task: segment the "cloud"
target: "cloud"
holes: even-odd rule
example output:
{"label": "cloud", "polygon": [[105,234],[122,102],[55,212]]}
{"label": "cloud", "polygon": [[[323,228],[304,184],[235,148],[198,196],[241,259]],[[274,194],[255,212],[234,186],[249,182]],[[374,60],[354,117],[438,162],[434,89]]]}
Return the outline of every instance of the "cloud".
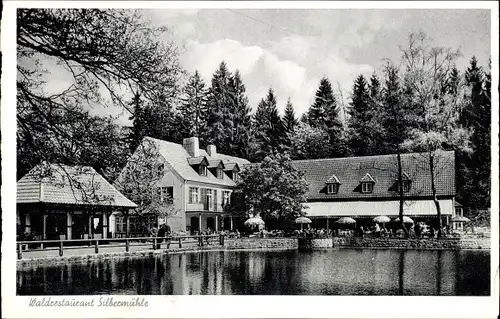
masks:
{"label": "cloud", "polygon": [[[230,39],[219,40],[211,43],[202,43],[192,40],[188,41],[185,54],[181,58],[183,65],[191,72],[198,70],[202,75],[207,85],[209,85],[213,74],[221,61],[225,61],[231,71],[238,69],[246,86],[251,107],[255,109],[260,99],[266,96],[268,88],[272,87],[278,98],[278,106],[282,113],[290,96],[297,114],[301,114],[306,111],[312,103],[321,77],[325,76],[329,78],[336,89],[338,81],[346,98],[354,80],[359,74],[370,75],[374,69],[368,65],[350,63],[334,53],[321,57],[313,55],[313,43],[310,38],[290,37],[285,37],[274,43],[269,43],[269,50],[258,46],[247,46],[237,41]],[[284,58],[282,52],[286,52],[288,58]],[[310,56],[317,60],[308,61]]]}

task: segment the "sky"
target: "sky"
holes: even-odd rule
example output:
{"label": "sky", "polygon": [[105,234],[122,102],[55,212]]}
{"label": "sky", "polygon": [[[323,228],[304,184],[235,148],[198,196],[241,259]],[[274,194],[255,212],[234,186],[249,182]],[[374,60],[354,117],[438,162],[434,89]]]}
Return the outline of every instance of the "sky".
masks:
{"label": "sky", "polygon": [[[423,31],[434,40],[435,45],[460,49],[463,55],[457,62],[458,69],[464,71],[471,57],[475,55],[481,65],[487,66],[490,53],[490,39],[491,27],[489,10],[423,9],[372,9],[368,10],[350,9],[308,10],[294,9],[192,9],[186,10],[157,9],[143,11],[143,16],[154,26],[166,26],[172,31],[164,35],[166,41],[174,39],[181,49],[180,62],[188,72],[199,71],[209,87],[212,75],[223,59],[231,71],[240,70],[250,104],[254,111],[260,99],[264,97],[270,87],[276,92],[280,113],[284,110],[288,98],[292,100],[297,116],[305,112],[312,103],[321,78],[327,77],[337,91],[342,93],[343,100],[348,101],[354,79],[360,74],[370,77],[373,72],[380,72],[385,57],[397,62],[400,56],[399,44],[403,46],[410,32]],[[117,109],[108,108],[92,110],[98,114],[109,113],[118,117],[118,122],[129,125],[128,116]]]}

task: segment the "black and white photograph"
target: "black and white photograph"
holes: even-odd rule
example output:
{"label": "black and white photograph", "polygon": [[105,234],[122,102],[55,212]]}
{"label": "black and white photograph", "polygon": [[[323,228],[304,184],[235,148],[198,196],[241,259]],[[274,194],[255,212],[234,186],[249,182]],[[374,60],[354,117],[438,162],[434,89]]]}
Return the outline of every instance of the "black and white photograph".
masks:
{"label": "black and white photograph", "polygon": [[299,2],[231,2],[183,3],[35,2],[8,2],[2,17],[2,251],[2,287],[7,316],[60,316],[201,317],[313,317],[317,316],[398,317],[492,317],[498,317],[498,4],[494,2],[459,2],[428,8],[374,2],[370,4]]}

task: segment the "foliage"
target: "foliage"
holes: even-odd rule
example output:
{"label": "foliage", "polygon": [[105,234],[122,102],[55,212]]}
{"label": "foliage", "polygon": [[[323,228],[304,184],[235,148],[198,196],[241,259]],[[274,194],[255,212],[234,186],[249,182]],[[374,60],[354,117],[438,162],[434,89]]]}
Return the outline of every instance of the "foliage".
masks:
{"label": "foliage", "polygon": [[[126,156],[122,155],[121,131],[112,124],[112,119],[104,119],[90,115],[88,109],[96,105],[117,105],[132,112],[127,102],[132,92],[140,91],[147,100],[173,99],[178,91],[178,78],[182,71],[178,62],[177,49],[173,42],[158,42],[155,37],[164,33],[165,29],[154,29],[147,26],[138,13],[131,14],[125,10],[75,9],[18,9],[17,14],[17,48],[18,56],[17,73],[18,174],[22,175],[32,167],[43,160],[56,163],[89,165],[101,163],[115,169]],[[58,93],[44,81],[50,73],[47,69],[52,62],[72,76],[72,83],[65,85]]]}
{"label": "foliage", "polygon": [[261,100],[254,115],[254,125],[256,142],[259,148],[255,155],[256,156],[255,160],[261,160],[266,156],[274,152],[281,151],[284,133],[284,129],[282,120],[279,115],[277,105],[276,97],[272,88],[270,88],[266,97]]}
{"label": "foliage", "polygon": [[209,91],[208,100],[207,134],[204,140],[208,143],[216,145],[222,153],[229,155],[248,157],[247,151],[252,140],[250,108],[248,105],[248,100],[245,94],[246,90],[238,70],[233,74],[229,71],[224,60],[213,75],[211,87]]}
{"label": "foliage", "polygon": [[305,197],[308,187],[307,183],[303,177],[303,173],[296,169],[291,162],[290,157],[285,153],[272,153],[260,163],[247,166],[241,173],[241,177],[242,181],[238,184],[235,190],[235,194],[240,194],[244,197],[247,210],[248,213],[259,215],[265,220],[281,220],[279,221],[291,220],[304,215],[304,211],[306,199]]}
{"label": "foliage", "polygon": [[139,215],[152,214],[164,218],[173,217],[177,215],[179,211],[172,202],[174,199],[165,194],[160,194],[158,188],[161,184],[160,182],[164,175],[165,168],[160,156],[155,142],[149,138],[145,138],[134,153],[129,159],[127,163],[114,183],[115,187],[132,201],[138,205],[134,212]]}
{"label": "foliage", "polygon": [[308,159],[327,158],[330,154],[328,134],[321,128],[315,128],[305,123],[302,122],[297,125],[292,133],[289,133],[290,137],[289,138],[291,142],[290,151],[292,158],[297,160],[304,159]]}
{"label": "foliage", "polygon": [[206,135],[207,117],[208,110],[207,106],[208,92],[202,79],[200,73],[196,70],[190,77],[183,89],[183,97],[181,98],[182,102],[178,109],[179,111],[179,127],[182,136],[187,137],[195,136],[202,137]]}
{"label": "foliage", "polygon": [[[459,53],[448,48],[432,47],[429,39],[423,32],[411,34],[406,48],[402,48],[405,71],[405,83],[411,94],[406,95],[407,101],[414,109],[419,108],[418,119],[415,127],[410,130],[409,137],[404,144],[408,149],[426,152],[431,178],[430,182],[439,223],[441,229],[441,209],[436,192],[435,179],[440,170],[439,162],[441,150],[453,149],[466,151],[470,150],[469,141],[469,132],[459,124],[459,116],[464,105],[464,86],[456,85],[456,90],[447,90],[446,85],[449,74]],[[442,234],[440,229],[438,235]]]}
{"label": "foliage", "polygon": [[330,156],[335,157],[347,156],[350,152],[344,139],[342,122],[340,121],[339,114],[339,110],[336,99],[330,81],[325,77],[321,79],[319,87],[316,93],[314,102],[302,120],[307,123],[312,127],[322,129],[327,132],[329,139],[329,144]]}

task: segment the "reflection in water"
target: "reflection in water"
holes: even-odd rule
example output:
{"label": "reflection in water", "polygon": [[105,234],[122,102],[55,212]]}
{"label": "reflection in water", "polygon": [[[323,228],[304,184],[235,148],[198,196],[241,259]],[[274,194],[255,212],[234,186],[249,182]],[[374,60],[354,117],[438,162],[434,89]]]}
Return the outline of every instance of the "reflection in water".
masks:
{"label": "reflection in water", "polygon": [[486,251],[421,251],[344,249],[306,252],[297,251],[209,252],[97,261],[64,265],[28,268],[17,271],[17,294],[22,295],[70,295],[93,294],[189,295],[198,294],[209,295],[250,294],[267,295],[271,294],[294,295],[490,295],[490,254]]}

